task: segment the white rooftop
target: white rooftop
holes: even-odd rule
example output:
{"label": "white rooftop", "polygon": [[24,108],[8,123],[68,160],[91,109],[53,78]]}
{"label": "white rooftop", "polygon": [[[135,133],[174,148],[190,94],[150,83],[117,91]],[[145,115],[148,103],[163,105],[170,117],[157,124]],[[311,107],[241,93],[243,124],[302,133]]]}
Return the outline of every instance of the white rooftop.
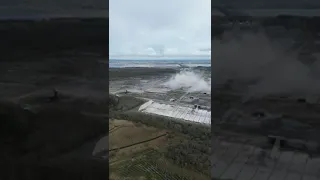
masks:
{"label": "white rooftop", "polygon": [[211,123],[211,112],[206,110],[200,109],[194,109],[191,107],[186,107],[178,105],[164,104],[155,102],[151,100],[140,106],[139,111],[147,113],[160,115],[164,116],[171,117],[188,121],[191,121],[203,124],[207,124],[210,125]]}

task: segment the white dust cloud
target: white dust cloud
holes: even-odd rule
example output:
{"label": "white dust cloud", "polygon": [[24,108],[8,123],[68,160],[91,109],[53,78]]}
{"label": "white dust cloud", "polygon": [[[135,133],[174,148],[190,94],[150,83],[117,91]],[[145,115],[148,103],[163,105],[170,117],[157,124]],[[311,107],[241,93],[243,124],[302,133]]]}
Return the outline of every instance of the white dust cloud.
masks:
{"label": "white dust cloud", "polygon": [[206,92],[210,93],[211,91],[211,81],[207,80],[200,74],[196,73],[192,71],[182,71],[169,78],[171,79],[163,84],[163,85],[173,90],[180,89],[180,88],[187,89],[188,92]]}
{"label": "white dust cloud", "polygon": [[311,66],[303,64],[297,57],[298,52],[287,51],[286,45],[274,42],[269,39],[262,33],[247,33],[235,38],[230,38],[225,42],[217,40],[213,41],[212,66],[213,71],[214,83],[221,84],[225,83],[229,79],[245,82],[252,82],[248,89],[248,94],[261,96],[273,94],[287,93],[290,94],[314,94],[320,92],[320,82],[318,79],[320,76],[320,67],[317,63]]}

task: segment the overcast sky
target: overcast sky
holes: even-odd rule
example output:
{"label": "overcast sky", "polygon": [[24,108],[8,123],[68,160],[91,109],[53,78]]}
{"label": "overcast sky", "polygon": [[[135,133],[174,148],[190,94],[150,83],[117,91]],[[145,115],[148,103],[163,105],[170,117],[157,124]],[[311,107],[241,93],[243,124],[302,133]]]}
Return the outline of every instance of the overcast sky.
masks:
{"label": "overcast sky", "polygon": [[109,0],[109,19],[110,55],[155,55],[155,49],[163,50],[165,55],[196,55],[203,54],[210,55],[210,51],[198,51],[201,49],[208,49],[211,45],[211,0],[133,0]]}

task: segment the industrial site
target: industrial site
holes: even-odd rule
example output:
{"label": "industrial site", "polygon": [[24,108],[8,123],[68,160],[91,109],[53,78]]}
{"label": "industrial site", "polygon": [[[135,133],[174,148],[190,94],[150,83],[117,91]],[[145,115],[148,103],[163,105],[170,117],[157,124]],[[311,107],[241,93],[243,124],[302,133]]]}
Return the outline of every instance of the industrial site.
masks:
{"label": "industrial site", "polygon": [[319,179],[320,166],[319,131],[319,86],[318,68],[319,56],[319,30],[315,25],[317,16],[302,16],[286,14],[280,14],[264,11],[264,15],[259,16],[246,11],[238,13],[226,10],[215,17],[229,23],[215,24],[217,33],[213,40],[213,46],[217,50],[212,55],[213,79],[212,100],[211,106],[215,108],[212,115],[212,129],[215,133],[212,144],[212,166],[211,173],[213,178],[222,179],[247,180],[293,180],[297,179],[312,180]]}
{"label": "industrial site", "polygon": [[[175,67],[167,68],[142,67],[128,68],[109,68],[109,88],[111,103],[109,107],[110,120],[109,124],[110,128],[109,133],[109,148],[114,149],[119,148],[119,150],[114,150],[109,157],[111,161],[110,168],[113,170],[112,177],[116,178],[125,177],[140,177],[151,176],[157,179],[210,179],[210,163],[209,159],[211,144],[211,74],[210,67],[186,67],[182,64]],[[131,136],[129,141],[128,137],[129,133]],[[152,169],[151,173],[147,169]],[[134,159],[133,163],[130,159]]]}
{"label": "industrial site", "polygon": [[[206,71],[204,71],[199,69],[194,72],[190,70],[177,68],[171,71],[177,71],[177,73],[170,73],[163,75],[156,75],[149,77],[131,77],[118,80],[110,80],[110,93],[113,93],[118,96],[125,95],[140,98],[148,102],[141,105],[138,110],[140,112],[160,115],[174,118],[186,121],[191,121],[198,123],[210,125],[211,123],[211,86],[210,82],[211,76],[208,67]],[[204,72],[201,77],[201,73]]]}

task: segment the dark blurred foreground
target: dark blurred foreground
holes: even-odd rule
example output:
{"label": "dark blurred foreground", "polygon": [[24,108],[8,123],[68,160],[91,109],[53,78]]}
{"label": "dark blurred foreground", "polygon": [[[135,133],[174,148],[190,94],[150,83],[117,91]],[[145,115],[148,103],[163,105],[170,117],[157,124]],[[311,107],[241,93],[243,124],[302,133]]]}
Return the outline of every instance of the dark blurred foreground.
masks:
{"label": "dark blurred foreground", "polygon": [[[43,179],[108,179],[108,160],[104,160],[93,158],[92,154],[96,141],[108,133],[108,118],[89,115],[97,113],[108,114],[107,98],[100,98],[92,99],[83,96],[97,94],[90,91],[95,81],[97,70],[105,73],[104,79],[106,78],[108,68],[103,64],[98,63],[98,59],[105,60],[108,55],[108,19],[60,19],[41,21],[0,21],[0,28],[1,67],[0,90],[1,97],[0,102],[0,148],[2,152],[0,156],[0,180],[28,179],[32,180]],[[51,89],[57,87],[71,87],[68,95],[60,91],[60,99],[56,102],[50,102]],[[99,89],[107,94],[108,89],[101,85],[95,88]],[[74,89],[80,90],[77,94],[85,98],[74,97]],[[87,82],[85,90],[81,87]],[[82,67],[81,63],[90,64]],[[55,67],[49,63],[58,64]],[[38,93],[42,90],[48,93]],[[41,66],[42,70],[36,69]]]}
{"label": "dark blurred foreground", "polygon": [[104,18],[91,18],[84,19],[70,18],[68,19],[37,20],[10,21],[12,20],[4,21],[0,21],[0,36],[1,60],[21,60],[27,57],[31,57],[35,58],[40,57],[45,54],[54,53],[60,53],[64,51],[83,52],[92,53],[101,56],[108,57],[108,19]]}

